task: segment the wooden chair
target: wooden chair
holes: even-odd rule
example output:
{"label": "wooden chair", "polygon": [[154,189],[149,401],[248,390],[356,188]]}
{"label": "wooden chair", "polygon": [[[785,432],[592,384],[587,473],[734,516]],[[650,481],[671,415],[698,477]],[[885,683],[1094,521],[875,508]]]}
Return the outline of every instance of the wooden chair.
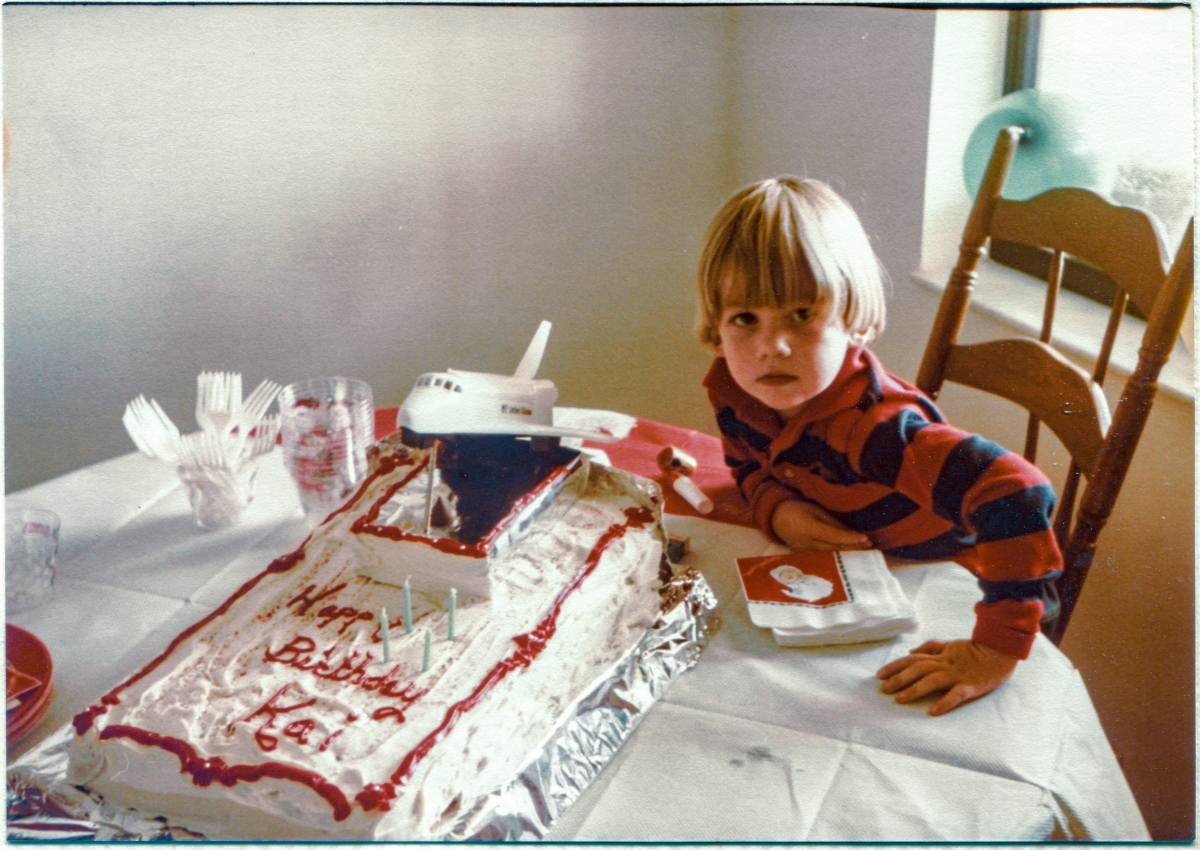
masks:
{"label": "wooden chair", "polygon": [[[1091,191],[1073,188],[1053,189],[1021,203],[1000,197],[1022,130],[1012,126],[1001,131],[964,232],[959,258],[942,298],[916,383],[934,399],[946,380],[981,389],[1015,402],[1030,411],[1025,457],[1035,461],[1039,423],[1045,423],[1059,438],[1073,459],[1054,518],[1054,531],[1064,555],[1064,572],[1057,582],[1057,616],[1051,597],[1042,631],[1056,644],[1061,642],[1094,556],[1096,541],[1111,514],[1156,393],[1158,375],[1177,339],[1193,292],[1193,222],[1189,225],[1172,265],[1157,224],[1142,211],[1112,205]],[[1007,339],[967,345],[956,343],[976,278],[976,266],[990,238],[1052,251],[1041,338]],[[1053,323],[1056,301],[1067,255],[1105,272],[1119,286],[1097,358],[1090,374],[1053,348]],[[1148,317],[1135,371],[1128,379],[1113,415],[1101,391],[1116,333],[1129,299]],[[1074,509],[1081,473],[1086,480],[1077,513]]]}

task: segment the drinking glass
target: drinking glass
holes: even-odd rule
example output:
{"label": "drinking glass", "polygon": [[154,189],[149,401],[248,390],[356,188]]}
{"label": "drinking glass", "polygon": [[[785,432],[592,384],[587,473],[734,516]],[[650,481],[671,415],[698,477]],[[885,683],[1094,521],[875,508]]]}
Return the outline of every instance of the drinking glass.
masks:
{"label": "drinking glass", "polygon": [[11,612],[32,608],[42,603],[48,595],[55,577],[55,559],[58,546],[60,522],[59,516],[52,511],[36,508],[16,508],[6,510],[6,610]]}
{"label": "drinking glass", "polygon": [[279,396],[281,440],[284,462],[299,490],[302,506],[311,526],[315,525],[343,504],[367,473],[367,448],[374,440],[373,394],[370,386],[361,380],[333,377],[302,381],[285,386]]}

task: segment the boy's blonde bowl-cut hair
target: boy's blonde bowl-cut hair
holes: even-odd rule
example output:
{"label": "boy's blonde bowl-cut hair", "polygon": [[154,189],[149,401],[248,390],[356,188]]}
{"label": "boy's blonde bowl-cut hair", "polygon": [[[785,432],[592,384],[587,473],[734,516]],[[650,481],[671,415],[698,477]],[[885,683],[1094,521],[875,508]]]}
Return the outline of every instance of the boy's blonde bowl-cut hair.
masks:
{"label": "boy's blonde bowl-cut hair", "polygon": [[[724,303],[755,308],[801,302],[840,312],[848,332],[857,344],[868,345],[882,333],[886,319],[885,290],[886,272],[875,254],[855,212],[843,198],[822,181],[780,175],[745,187],[730,198],[710,224],[701,256],[698,276],[700,311],[697,332],[701,342],[713,349],[720,343],[718,328]],[[730,272],[731,291],[723,293],[721,283]]]}

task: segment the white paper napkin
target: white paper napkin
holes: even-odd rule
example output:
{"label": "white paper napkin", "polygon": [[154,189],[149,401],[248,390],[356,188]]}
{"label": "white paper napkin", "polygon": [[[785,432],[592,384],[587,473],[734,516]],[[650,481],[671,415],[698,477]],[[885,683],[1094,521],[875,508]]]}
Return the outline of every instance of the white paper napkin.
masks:
{"label": "white paper napkin", "polygon": [[771,628],[777,643],[787,646],[827,645],[883,640],[916,628],[915,609],[891,574],[881,553],[872,549],[864,552],[807,552],[738,559],[738,569],[751,620],[757,626]]}

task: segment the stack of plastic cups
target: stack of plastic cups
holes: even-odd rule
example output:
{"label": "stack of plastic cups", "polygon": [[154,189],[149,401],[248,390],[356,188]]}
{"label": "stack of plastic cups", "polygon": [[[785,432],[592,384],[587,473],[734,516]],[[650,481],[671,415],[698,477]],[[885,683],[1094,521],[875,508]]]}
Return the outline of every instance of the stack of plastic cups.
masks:
{"label": "stack of plastic cups", "polygon": [[49,510],[8,506],[6,512],[6,611],[13,612],[37,606],[46,600],[56,575],[55,563],[59,539],[60,520],[57,514]]}
{"label": "stack of plastic cups", "polygon": [[367,450],[374,440],[374,414],[372,388],[363,381],[339,377],[301,381],[285,387],[278,397],[280,412],[280,430],[284,461],[299,490],[301,503],[310,525],[317,525],[350,497],[367,472]]}

